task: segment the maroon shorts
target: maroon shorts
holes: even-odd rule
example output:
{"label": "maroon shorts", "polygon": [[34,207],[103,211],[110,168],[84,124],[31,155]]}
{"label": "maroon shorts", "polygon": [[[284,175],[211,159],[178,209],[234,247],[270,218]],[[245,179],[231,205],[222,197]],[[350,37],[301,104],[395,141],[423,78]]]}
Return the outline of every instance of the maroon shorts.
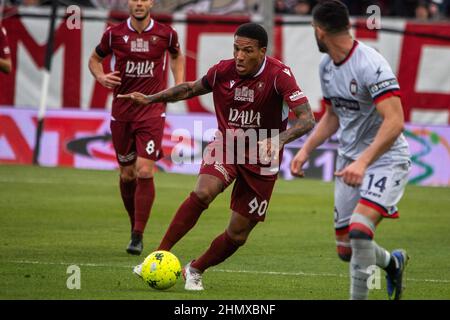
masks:
{"label": "maroon shorts", "polygon": [[140,121],[111,121],[110,126],[112,135],[112,139],[118,163],[122,166],[127,166],[133,164],[136,160],[137,156],[156,161],[163,157],[162,147],[162,143],[165,121],[165,117],[158,117]]}
{"label": "maroon shorts", "polygon": [[217,164],[219,163],[210,164],[203,162],[199,174],[207,174],[212,175],[222,180],[225,190],[235,180],[234,186],[232,192],[230,209],[254,221],[264,221],[269,203],[276,180],[278,176],[266,176],[260,175],[252,171],[243,164]]}

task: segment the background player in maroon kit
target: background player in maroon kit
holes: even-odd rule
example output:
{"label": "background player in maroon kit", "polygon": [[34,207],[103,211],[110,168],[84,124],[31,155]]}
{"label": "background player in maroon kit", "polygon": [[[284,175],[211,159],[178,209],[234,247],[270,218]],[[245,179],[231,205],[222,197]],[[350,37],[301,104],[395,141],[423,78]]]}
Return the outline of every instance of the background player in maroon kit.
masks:
{"label": "background player in maroon kit", "polygon": [[[259,221],[263,221],[277,176],[279,166],[265,167],[262,160],[267,157],[281,158],[281,150],[285,144],[303,135],[314,127],[314,118],[307,99],[299,87],[290,69],[277,60],[265,55],[268,41],[266,31],[259,24],[249,23],[240,26],[235,33],[234,44],[234,59],[224,60],[213,66],[203,78],[195,82],[187,82],[154,95],[147,96],[138,92],[118,96],[142,104],[177,101],[212,92],[220,135],[225,137],[238,131],[248,134],[255,130],[262,152],[257,164],[245,161],[244,165],[228,161],[209,163],[204,159],[195,189],[178,209],[160,245],[158,250],[169,250],[194,226],[201,214],[218,195],[235,180],[231,202],[231,219],[227,229],[212,242],[210,248],[200,257],[187,265],[183,271],[186,281],[185,290],[203,290],[202,273],[209,267],[219,264],[230,256],[245,243],[251,231]],[[289,109],[293,110],[298,119],[290,129],[286,131]],[[278,129],[281,133],[275,137],[264,139],[261,132],[266,129]],[[246,161],[250,158],[251,145],[247,147]],[[230,151],[226,141],[223,145],[225,153]],[[140,275],[140,266],[136,266],[134,272]],[[288,107],[283,106],[284,101]]]}
{"label": "background player in maroon kit", "polygon": [[11,71],[12,67],[12,63],[10,55],[10,50],[8,42],[6,29],[0,25],[0,71],[5,73],[9,73]]}
{"label": "background player in maroon kit", "polygon": [[[100,43],[92,54],[89,63],[89,67],[96,80],[107,88],[114,89],[114,97],[118,94],[136,90],[149,94],[159,92],[165,88],[166,79],[167,51],[169,51],[170,66],[176,85],[184,81],[184,58],[180,51],[177,32],[170,27],[159,23],[151,18],[150,11],[153,5],[153,0],[128,0],[130,17],[124,22],[116,26],[108,28],[104,33]],[[142,239],[145,227],[148,220],[155,195],[153,176],[154,162],[162,157],[161,145],[165,120],[165,103],[152,104],[152,108],[143,108],[130,101],[126,101],[122,99],[113,99],[111,125],[112,139],[120,169],[120,190],[123,202],[130,218],[132,232],[130,242],[126,251],[131,254],[141,254],[143,247]],[[105,75],[102,65],[102,60],[108,55],[112,55],[112,72]]]}

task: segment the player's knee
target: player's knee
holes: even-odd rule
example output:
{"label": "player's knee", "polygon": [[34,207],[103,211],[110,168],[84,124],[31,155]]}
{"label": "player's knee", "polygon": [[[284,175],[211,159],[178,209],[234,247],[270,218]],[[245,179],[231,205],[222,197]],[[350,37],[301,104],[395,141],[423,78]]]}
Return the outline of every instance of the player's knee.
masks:
{"label": "player's knee", "polygon": [[226,231],[226,233],[231,241],[237,246],[241,246],[245,244],[247,240],[252,228],[247,227],[249,226],[236,224],[231,223],[228,227]]}
{"label": "player's knee", "polygon": [[349,238],[352,240],[372,240],[374,235],[375,226],[371,219],[363,215],[358,213],[354,213],[350,221],[349,234]]}
{"label": "player's knee", "polygon": [[197,188],[194,192],[198,198],[201,202],[208,205],[209,204],[213,201],[216,195],[210,190],[207,188]]}
{"label": "player's knee", "polygon": [[133,169],[123,169],[125,170],[121,170],[120,175],[120,179],[124,182],[132,182],[130,181],[136,180],[137,176],[136,171]]}
{"label": "player's knee", "polygon": [[137,177],[141,179],[146,179],[153,178],[153,168],[149,166],[143,166],[137,169]]}
{"label": "player's knee", "polygon": [[236,246],[240,246],[244,245],[248,238],[248,234],[244,233],[235,232],[228,230],[227,229],[227,233],[229,237],[229,238]]}
{"label": "player's knee", "polygon": [[338,255],[339,259],[345,262],[350,262],[351,260],[351,254],[344,254],[338,253]]}

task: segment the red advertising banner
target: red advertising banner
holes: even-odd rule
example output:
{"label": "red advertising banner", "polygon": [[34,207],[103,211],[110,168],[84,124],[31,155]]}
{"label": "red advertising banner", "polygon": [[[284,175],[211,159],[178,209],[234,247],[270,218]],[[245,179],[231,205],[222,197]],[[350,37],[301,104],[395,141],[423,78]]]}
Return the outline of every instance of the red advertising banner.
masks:
{"label": "red advertising banner", "polygon": [[[364,21],[355,21],[353,32],[356,38],[372,46],[385,56],[397,75],[402,89],[402,97],[407,121],[422,124],[449,124],[450,116],[450,23],[418,23],[400,19],[386,19],[382,19],[381,30],[367,30],[364,26]],[[108,25],[124,19],[125,14],[96,10],[84,10],[80,29],[69,29],[65,19],[59,19],[56,28],[54,52],[48,104],[50,109],[75,108],[86,110],[109,108],[112,93],[94,81],[87,67],[88,59]],[[36,108],[39,100],[46,43],[49,8],[21,8],[17,14],[5,19],[2,24],[8,29],[14,71],[9,75],[0,74],[0,105]],[[187,57],[186,78],[190,81],[202,77],[211,65],[222,59],[232,57],[233,33],[239,24],[250,20],[250,17],[221,17],[182,15],[175,18],[170,16],[156,16],[160,21],[171,24],[178,31],[182,50]],[[317,116],[322,112],[321,95],[318,74],[318,66],[321,56],[317,49],[312,29],[307,18],[296,17],[288,19],[280,17],[277,21],[273,42],[274,46],[274,56],[291,66],[301,87],[307,95]],[[168,112],[186,113],[191,112],[213,112],[211,96],[205,96],[168,106]],[[109,58],[104,63],[105,70],[109,70]],[[60,15],[64,16],[65,12],[61,10]]]}
{"label": "red advertising banner", "polygon": [[[45,166],[65,166],[79,168],[104,169],[116,169],[117,165],[109,128],[110,116],[107,111],[93,111],[85,112],[74,109],[51,111],[46,119],[42,139],[39,163]],[[192,114],[187,115],[169,115],[166,120],[163,141],[164,158],[157,162],[159,170],[176,173],[189,174],[198,174],[205,145],[213,139],[217,125],[215,116],[206,114]],[[410,145],[413,166],[410,176],[410,183],[423,185],[442,186],[450,186],[450,167],[441,164],[450,162],[450,126],[429,126],[407,125],[404,133]],[[36,110],[10,108],[0,108],[0,163],[31,164],[36,130]],[[309,162],[306,166],[308,176],[332,181],[337,151],[337,140],[333,137],[312,154]],[[290,161],[303,143],[304,138],[286,146],[279,174],[286,179],[293,179],[289,167]]]}

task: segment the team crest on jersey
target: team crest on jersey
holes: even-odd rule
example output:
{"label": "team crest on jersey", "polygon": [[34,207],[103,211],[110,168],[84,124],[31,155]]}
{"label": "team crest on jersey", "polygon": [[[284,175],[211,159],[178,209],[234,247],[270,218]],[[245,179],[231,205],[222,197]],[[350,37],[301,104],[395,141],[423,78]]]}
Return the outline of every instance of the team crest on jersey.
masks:
{"label": "team crest on jersey", "polygon": [[131,52],[149,52],[149,43],[148,41],[144,41],[142,38],[138,38],[138,39],[131,41]]}
{"label": "team crest on jersey", "polygon": [[234,100],[237,101],[250,102],[254,102],[254,90],[249,88],[245,86],[241,87],[243,88],[237,88],[235,89],[235,93]]}
{"label": "team crest on jersey", "polygon": [[159,37],[155,35],[154,35],[150,37],[150,41],[152,45],[156,44],[159,40]]}
{"label": "team crest on jersey", "polygon": [[352,95],[356,95],[357,93],[358,87],[357,83],[355,79],[352,79],[350,83],[350,87],[349,88]]}

